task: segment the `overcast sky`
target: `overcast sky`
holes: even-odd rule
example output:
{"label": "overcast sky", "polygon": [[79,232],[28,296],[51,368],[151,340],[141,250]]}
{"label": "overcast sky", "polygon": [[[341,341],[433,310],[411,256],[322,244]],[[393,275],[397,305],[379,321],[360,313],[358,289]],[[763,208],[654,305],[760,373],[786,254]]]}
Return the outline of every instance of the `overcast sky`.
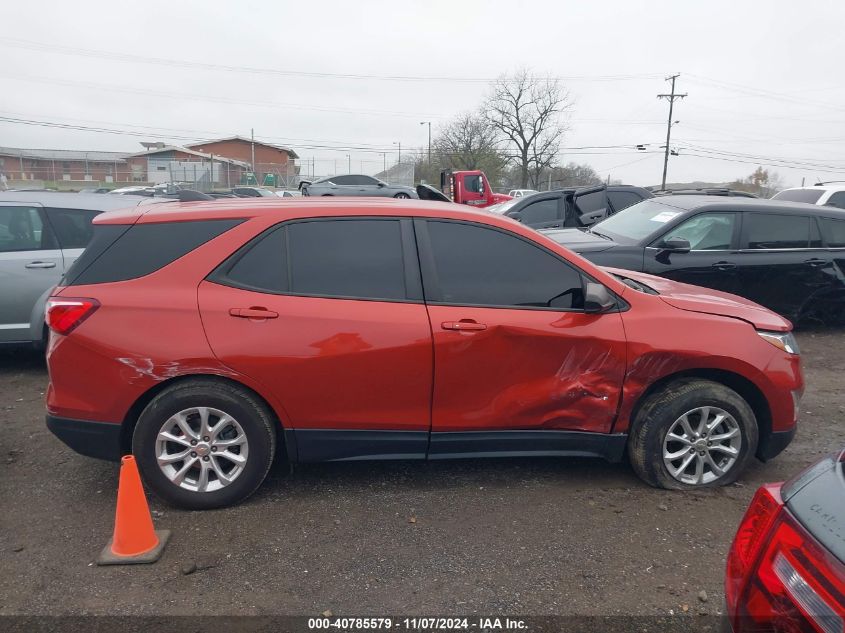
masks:
{"label": "overcast sky", "polygon": [[[786,185],[845,178],[845,57],[839,29],[845,21],[845,2],[839,1],[575,2],[404,1],[374,2],[169,1],[68,3],[67,1],[3,2],[0,19],[0,117],[130,132],[132,136],[0,121],[0,147],[140,151],[140,140],[162,140],[175,143],[240,134],[291,146],[305,162],[315,156],[317,175],[347,171],[373,173],[396,159],[399,142],[404,152],[427,143],[427,120],[436,126],[482,103],[489,79],[522,66],[560,78],[575,100],[560,160],[590,163],[601,175],[644,186],[660,182],[668,103],[655,97],[670,88],[664,77],[680,71],[677,88],[690,96],[676,104],[672,144],[681,154],[670,159],[669,182],[724,181],[750,174],[758,164],[780,173]],[[648,144],[649,153],[635,151],[635,144]]]}

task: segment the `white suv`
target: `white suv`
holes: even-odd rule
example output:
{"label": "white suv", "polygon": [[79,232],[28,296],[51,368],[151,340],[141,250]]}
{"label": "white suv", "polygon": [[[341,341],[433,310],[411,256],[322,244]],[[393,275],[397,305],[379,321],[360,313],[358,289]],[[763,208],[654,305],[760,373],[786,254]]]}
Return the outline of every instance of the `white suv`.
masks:
{"label": "white suv", "polygon": [[845,209],[845,182],[839,183],[818,183],[809,187],[792,188],[783,190],[772,197],[773,200],[778,200],[794,202],[801,202],[824,206],[830,206]]}

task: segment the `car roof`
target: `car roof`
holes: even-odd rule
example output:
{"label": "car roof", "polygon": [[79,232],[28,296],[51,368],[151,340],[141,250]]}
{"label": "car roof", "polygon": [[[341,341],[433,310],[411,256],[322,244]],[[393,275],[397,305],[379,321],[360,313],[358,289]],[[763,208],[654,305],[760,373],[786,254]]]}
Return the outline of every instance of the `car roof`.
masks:
{"label": "car roof", "polygon": [[275,214],[280,221],[303,217],[374,215],[405,217],[419,216],[474,220],[480,217],[502,219],[500,215],[462,205],[442,202],[373,197],[302,197],[282,198],[275,196],[271,198],[223,198],[210,201],[184,202],[173,201],[169,204],[135,208],[104,214],[95,219],[96,224],[124,224],[137,221],[148,223],[197,220],[250,218]]}
{"label": "car roof", "polygon": [[827,184],[823,183],[808,186],[787,188],[778,193],[785,191],[814,190],[825,192],[832,191],[832,192],[845,191],[845,183],[831,183]]}
{"label": "car roof", "polygon": [[734,211],[749,212],[753,211],[777,214],[792,214],[838,216],[845,217],[845,210],[804,203],[752,198],[699,195],[683,195],[679,196],[662,196],[648,199],[646,202],[668,206],[687,212],[698,211]]}
{"label": "car roof", "polygon": [[0,202],[15,202],[39,204],[46,207],[100,211],[108,211],[136,206],[142,204],[153,204],[163,202],[171,202],[171,199],[153,198],[148,196],[124,195],[43,191],[9,191],[0,193]]}

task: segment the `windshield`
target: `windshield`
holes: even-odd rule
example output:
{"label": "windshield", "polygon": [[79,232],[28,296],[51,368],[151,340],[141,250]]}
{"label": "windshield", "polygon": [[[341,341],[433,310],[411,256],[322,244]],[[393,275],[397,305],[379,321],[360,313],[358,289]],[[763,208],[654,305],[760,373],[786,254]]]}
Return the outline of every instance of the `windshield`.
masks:
{"label": "windshield", "polygon": [[815,204],[824,192],[823,190],[804,188],[806,189],[794,189],[781,191],[772,197],[772,199],[794,202],[801,202]]}
{"label": "windshield", "polygon": [[684,210],[654,200],[648,199],[624,209],[591,227],[588,232],[608,237],[622,244],[633,245],[648,237],[682,214]]}

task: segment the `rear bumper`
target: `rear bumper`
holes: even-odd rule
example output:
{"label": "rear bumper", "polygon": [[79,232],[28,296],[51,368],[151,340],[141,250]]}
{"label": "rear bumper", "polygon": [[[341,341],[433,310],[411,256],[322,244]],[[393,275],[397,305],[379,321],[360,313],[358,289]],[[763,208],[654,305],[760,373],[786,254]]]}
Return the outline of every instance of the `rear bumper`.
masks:
{"label": "rear bumper", "polygon": [[46,423],[49,430],[64,443],[78,453],[87,456],[112,461],[119,461],[122,455],[121,440],[121,424],[70,419],[53,416],[48,414],[46,418]]}
{"label": "rear bumper", "polygon": [[757,450],[757,457],[764,462],[777,456],[789,445],[794,438],[797,430],[797,424],[790,429],[785,431],[775,431],[762,438]]}

